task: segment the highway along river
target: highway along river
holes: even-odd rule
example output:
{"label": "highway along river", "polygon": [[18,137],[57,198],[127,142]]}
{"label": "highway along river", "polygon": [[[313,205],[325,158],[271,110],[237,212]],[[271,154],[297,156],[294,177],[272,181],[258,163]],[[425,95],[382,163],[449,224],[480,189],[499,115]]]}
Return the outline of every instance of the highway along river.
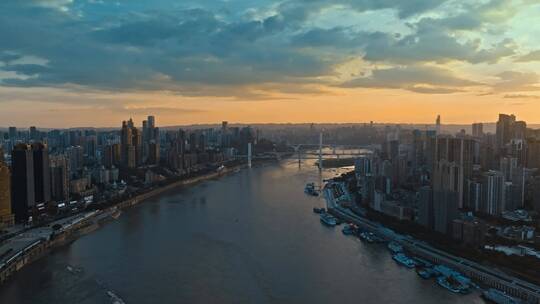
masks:
{"label": "highway along river", "polygon": [[[18,304],[61,303],[337,303],[483,303],[478,294],[456,295],[440,287],[432,280],[421,280],[414,271],[397,266],[384,245],[366,244],[355,238],[344,236],[339,227],[329,228],[322,225],[311,208],[325,206],[322,198],[307,196],[303,191],[306,183],[319,181],[318,171],[311,161],[299,167],[297,161],[291,161],[244,170],[217,180],[208,181],[192,187],[171,191],[124,212],[119,219],[28,266],[0,287],[0,303]],[[340,170],[324,170],[323,178],[334,177]]]}

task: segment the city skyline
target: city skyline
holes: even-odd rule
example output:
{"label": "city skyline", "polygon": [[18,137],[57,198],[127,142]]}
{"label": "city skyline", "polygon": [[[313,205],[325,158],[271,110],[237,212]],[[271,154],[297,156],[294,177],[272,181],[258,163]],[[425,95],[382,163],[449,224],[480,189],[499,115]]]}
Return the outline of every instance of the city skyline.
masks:
{"label": "city skyline", "polygon": [[459,303],[540,304],[540,38],[540,0],[0,0],[0,267],[0,303],[381,303],[450,304]]}
{"label": "city skyline", "polygon": [[491,121],[499,113],[513,113],[530,123],[540,123],[539,91],[540,45],[535,38],[540,34],[540,29],[531,25],[540,11],[540,4],[527,0],[499,1],[422,0],[406,6],[400,1],[234,1],[131,1],[43,0],[19,1],[7,0],[0,3],[0,9],[11,12],[0,21],[0,37],[5,43],[0,48],[0,121],[10,121],[19,126],[68,127],[93,126],[110,127],[128,115],[140,121],[147,112],[159,115],[164,125],[182,125],[227,120],[242,123],[318,123],[371,121],[405,123],[431,123],[437,114],[444,113],[443,123],[466,123]]}
{"label": "city skyline", "polygon": [[[0,245],[0,291],[0,298],[34,298],[45,290],[66,299],[65,286],[50,287],[59,280],[49,278],[27,295],[11,295],[10,286],[24,282],[14,274],[35,259],[52,260],[56,254],[43,254],[50,250],[70,246],[73,250],[86,239],[81,237],[96,230],[96,238],[119,224],[105,225],[110,221],[132,221],[145,207],[129,209],[138,204],[152,206],[152,216],[143,216],[155,224],[140,224],[133,228],[150,232],[152,228],[171,223],[162,233],[172,233],[167,239],[176,239],[185,232],[190,240],[183,242],[168,242],[164,239],[144,240],[166,262],[158,272],[181,277],[190,276],[177,264],[179,251],[190,252],[199,246],[191,228],[207,234],[212,224],[220,228],[211,235],[219,235],[232,228],[233,244],[244,245],[252,252],[258,243],[278,245],[282,253],[290,244],[289,237],[283,237],[282,225],[260,224],[275,219],[272,212],[282,212],[280,217],[292,216],[289,230],[301,249],[309,245],[302,234],[336,236],[320,232],[341,225],[343,235],[358,238],[364,245],[379,251],[388,250],[397,267],[415,269],[419,279],[396,279],[395,287],[413,281],[433,279],[440,287],[460,296],[451,299],[473,299],[480,294],[487,299],[525,300],[536,304],[540,299],[538,271],[540,265],[540,152],[540,130],[513,114],[500,113],[493,134],[481,123],[473,123],[468,130],[443,128],[443,115],[437,115],[434,125],[420,127],[413,125],[301,125],[251,126],[222,123],[189,128],[163,128],[159,116],[150,115],[140,122],[126,117],[113,129],[41,129],[37,127],[0,129],[0,239],[4,240]],[[153,303],[157,297],[152,293],[150,302],[134,295],[139,289],[136,283],[115,285],[114,291],[97,289],[89,293],[85,283],[84,298],[107,297],[137,303]],[[71,276],[96,267],[63,256],[59,271]],[[154,253],[128,249],[120,257],[142,261],[124,264],[129,273]],[[263,254],[256,254],[258,263],[273,263],[273,257],[306,258],[307,254],[268,254],[266,247]],[[333,250],[307,249],[321,254],[320,258],[336,257],[338,245],[316,240],[316,244]],[[369,269],[373,265],[352,257],[359,253],[356,248],[337,259],[349,270],[356,259]],[[432,286],[414,294],[414,298],[442,298]],[[242,266],[220,258],[218,263],[231,268],[235,275]],[[395,278],[383,255],[377,259],[386,264],[383,276]],[[188,250],[169,250],[172,243],[191,244]],[[208,256],[188,253],[207,268]],[[370,289],[363,279],[349,290],[357,294],[357,287]],[[83,251],[92,256],[105,246],[95,246]],[[207,223],[186,220],[197,213]],[[307,268],[317,271],[322,263],[308,263]],[[322,227],[308,220],[316,213]],[[200,273],[194,262],[188,262],[186,267]],[[264,240],[251,234],[266,230]],[[245,289],[232,295],[235,300],[241,298]],[[271,179],[252,184],[262,175]],[[207,242],[202,242],[202,252],[208,252]],[[340,298],[341,292],[333,292],[332,299]],[[215,208],[226,208],[219,212],[206,212]],[[307,274],[308,279],[326,276]],[[153,265],[145,271],[157,273]],[[263,212],[252,210],[265,205]],[[248,232],[248,242],[241,234]],[[310,293],[298,297],[309,299]],[[221,255],[219,245],[214,251]],[[271,285],[281,280],[269,280]],[[188,302],[208,302],[201,299]]]}

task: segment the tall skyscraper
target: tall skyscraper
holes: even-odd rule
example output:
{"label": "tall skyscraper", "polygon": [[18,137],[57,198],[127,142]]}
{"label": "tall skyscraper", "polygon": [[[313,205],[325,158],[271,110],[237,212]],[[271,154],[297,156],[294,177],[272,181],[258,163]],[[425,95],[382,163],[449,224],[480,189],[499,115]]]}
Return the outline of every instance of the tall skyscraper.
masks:
{"label": "tall skyscraper", "polygon": [[86,136],[85,140],[84,149],[84,153],[87,157],[91,159],[95,159],[97,154],[97,145],[98,147],[97,141],[97,137],[94,135],[89,135],[91,136]]}
{"label": "tall skyscraper", "polygon": [[29,133],[30,139],[34,141],[39,140],[38,131],[36,127],[35,126],[31,126],[29,129]]}
{"label": "tall skyscraper", "polygon": [[540,213],[540,176],[538,176],[534,178],[531,183],[532,191],[532,198],[533,208],[536,212]]}
{"label": "tall skyscraper", "polygon": [[434,214],[433,197],[433,192],[430,186],[424,186],[419,189],[418,198],[418,214],[417,223],[429,229],[433,229]]}
{"label": "tall skyscraper", "polygon": [[[135,127],[132,119],[122,122],[121,140],[122,160],[122,165],[128,168],[135,168],[143,163],[143,136],[139,130]],[[147,123],[147,128],[150,128],[153,124],[155,120],[151,119]],[[154,130],[153,126],[151,130]]]}
{"label": "tall skyscraper", "polygon": [[66,157],[63,155],[52,156],[50,160],[51,162],[51,169],[50,167],[51,175],[51,194],[52,198],[56,201],[67,201],[69,198],[69,176],[68,163]]}
{"label": "tall skyscraper", "polygon": [[221,146],[224,147],[229,147],[230,145],[230,138],[228,126],[228,122],[227,121],[223,121],[222,123],[221,130]]}
{"label": "tall skyscraper", "polygon": [[496,142],[499,155],[504,147],[511,140],[514,133],[514,124],[516,121],[516,117],[513,115],[499,114],[499,119],[496,126]]}
{"label": "tall skyscraper", "polygon": [[0,229],[14,225],[14,215],[12,214],[11,201],[11,177],[9,169],[7,165],[2,161],[0,161]]}
{"label": "tall skyscraper", "polygon": [[84,149],[80,146],[72,146],[68,148],[67,147],[66,152],[69,163],[69,171],[71,176],[76,176],[78,175],[80,170],[82,170],[84,163]]}
{"label": "tall skyscraper", "polygon": [[482,197],[483,211],[487,214],[494,216],[499,216],[505,209],[505,185],[504,176],[502,172],[498,171],[491,171],[484,173],[482,185],[483,196]]}
{"label": "tall skyscraper", "polygon": [[526,156],[526,166],[529,168],[539,168],[540,170],[540,139],[529,138],[527,141]]}
{"label": "tall skyscraper", "polygon": [[441,134],[441,117],[442,116],[438,115],[436,121],[436,131],[437,135]]}
{"label": "tall skyscraper", "polygon": [[479,138],[483,137],[484,133],[483,132],[483,124],[481,123],[473,123],[472,126],[472,133],[473,137]]}
{"label": "tall skyscraper", "polygon": [[450,190],[458,193],[458,208],[463,208],[468,206],[465,188],[467,180],[471,177],[473,168],[474,146],[474,140],[467,138],[458,138],[447,136],[439,136],[433,139],[435,148],[433,162],[433,190]]}
{"label": "tall skyscraper", "polygon": [[515,121],[512,127],[511,134],[512,139],[522,139],[522,140],[526,138],[527,126],[526,122],[524,121]]}
{"label": "tall skyscraper", "polygon": [[9,132],[9,139],[13,142],[18,138],[18,134],[17,129],[16,127],[9,127],[8,134]]}
{"label": "tall skyscraper", "polygon": [[110,169],[114,166],[117,166],[121,164],[121,145],[116,143],[112,144],[109,144],[105,146],[104,145],[102,156],[102,163],[105,167]]}
{"label": "tall skyscraper", "polygon": [[15,220],[18,222],[26,222],[31,214],[30,212],[36,203],[35,199],[34,176],[34,167],[33,154],[31,146],[26,144],[17,144],[12,151],[12,180],[11,184],[12,190],[12,209],[15,215]]}
{"label": "tall skyscraper", "polygon": [[447,234],[451,232],[450,228],[452,221],[458,217],[458,192],[450,190],[434,190],[433,195],[433,213],[434,217],[433,224],[434,230],[438,232],[443,234]]}
{"label": "tall skyscraper", "polygon": [[159,144],[157,144],[155,140],[152,140],[149,144],[149,153],[148,157],[147,162],[149,165],[158,165],[160,160],[160,153]]}
{"label": "tall skyscraper", "polygon": [[156,159],[156,155],[159,155],[160,140],[159,132],[159,128],[155,126],[155,116],[148,116],[146,120],[143,121],[142,126],[142,150],[141,163],[147,163],[151,165],[155,165],[159,160],[159,156]]}
{"label": "tall skyscraper", "polygon": [[151,130],[152,131],[155,127],[155,117],[153,116],[148,116],[148,124],[149,130]]}
{"label": "tall skyscraper", "polygon": [[502,157],[500,160],[500,166],[499,170],[503,173],[505,180],[506,181],[511,181],[514,175],[514,173],[518,168],[518,159],[514,157]]}
{"label": "tall skyscraper", "polygon": [[50,171],[50,165],[47,145],[40,143],[32,144],[33,159],[34,177],[35,199],[36,203],[45,203],[50,202],[51,198]]}

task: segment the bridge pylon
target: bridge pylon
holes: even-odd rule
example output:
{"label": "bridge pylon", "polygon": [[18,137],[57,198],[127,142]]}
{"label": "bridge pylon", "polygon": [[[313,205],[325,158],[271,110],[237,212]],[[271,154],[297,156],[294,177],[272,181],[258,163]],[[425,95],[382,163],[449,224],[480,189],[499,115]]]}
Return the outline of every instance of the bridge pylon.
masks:
{"label": "bridge pylon", "polygon": [[323,138],[323,134],[324,133],[320,132],[319,137],[319,170],[322,171],[323,167],[322,156]]}
{"label": "bridge pylon", "polygon": [[248,143],[248,167],[251,168],[252,166],[252,143]]}

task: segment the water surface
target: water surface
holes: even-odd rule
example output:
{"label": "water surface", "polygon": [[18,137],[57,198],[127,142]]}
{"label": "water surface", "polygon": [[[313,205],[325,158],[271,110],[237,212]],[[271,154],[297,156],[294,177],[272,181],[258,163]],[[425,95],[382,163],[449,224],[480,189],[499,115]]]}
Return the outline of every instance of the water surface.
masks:
{"label": "water surface", "polygon": [[[71,303],[242,303],[483,303],[477,294],[465,296],[455,295],[437,286],[433,280],[422,280],[412,271],[396,265],[384,245],[368,245],[354,238],[342,235],[340,228],[328,228],[321,225],[311,208],[324,206],[323,200],[305,195],[302,190],[307,182],[317,182],[320,177],[316,168],[305,163],[300,169],[296,160],[280,164],[254,168],[189,188],[173,190],[124,212],[119,219],[32,264],[16,275],[0,288],[0,303],[44,304]],[[324,170],[323,178],[337,175],[339,170]]]}

